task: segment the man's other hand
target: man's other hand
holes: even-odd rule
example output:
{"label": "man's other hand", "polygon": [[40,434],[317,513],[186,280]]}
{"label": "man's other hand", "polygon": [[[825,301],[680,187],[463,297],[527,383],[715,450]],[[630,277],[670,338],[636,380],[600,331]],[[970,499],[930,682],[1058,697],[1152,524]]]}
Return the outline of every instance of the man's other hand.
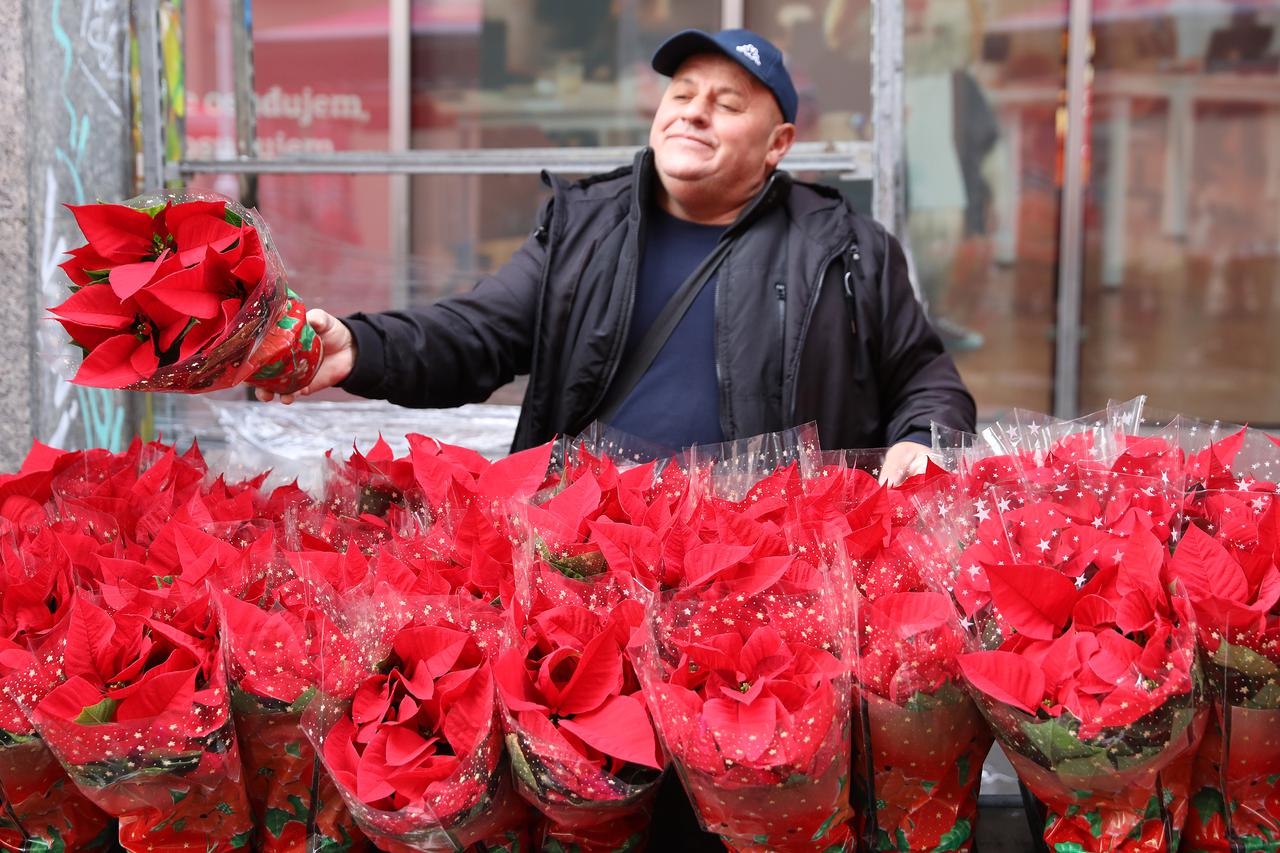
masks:
{"label": "man's other hand", "polygon": [[[314,378],[310,384],[294,393],[279,395],[280,402],[290,404],[299,396],[306,396],[338,384],[349,376],[354,366],[356,353],[355,341],[348,327],[338,319],[321,309],[310,309],[305,318],[323,345],[322,360]],[[255,394],[260,401],[269,402],[278,396],[272,392],[258,388]]]}
{"label": "man's other hand", "polygon": [[902,441],[895,444],[887,450],[881,469],[879,483],[883,485],[898,486],[907,478],[924,472],[928,458],[929,448],[915,441]]}

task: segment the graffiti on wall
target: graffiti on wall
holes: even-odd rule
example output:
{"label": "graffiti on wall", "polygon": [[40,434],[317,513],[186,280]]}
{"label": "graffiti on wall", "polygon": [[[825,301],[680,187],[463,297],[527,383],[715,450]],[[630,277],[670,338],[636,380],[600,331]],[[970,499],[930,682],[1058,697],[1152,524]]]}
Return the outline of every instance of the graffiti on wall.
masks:
{"label": "graffiti on wall", "polygon": [[[36,264],[40,306],[55,304],[65,298],[67,282],[58,265],[67,249],[82,242],[71,216],[63,206],[130,195],[132,170],[126,83],[129,7],[127,0],[30,0],[28,7],[34,65],[52,72],[33,76],[30,95],[35,143],[32,148],[31,185],[42,206],[36,222],[39,257]],[[65,380],[75,371],[70,347],[60,327],[41,317],[35,332],[38,360],[37,438],[56,446],[123,448],[129,438],[126,396],[120,392],[74,387]]]}

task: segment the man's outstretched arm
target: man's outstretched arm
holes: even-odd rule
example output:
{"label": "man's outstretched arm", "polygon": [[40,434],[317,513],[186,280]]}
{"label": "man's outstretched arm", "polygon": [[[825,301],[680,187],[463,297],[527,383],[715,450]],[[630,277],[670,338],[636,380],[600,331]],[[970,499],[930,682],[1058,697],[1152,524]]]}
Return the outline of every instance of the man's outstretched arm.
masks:
{"label": "man's outstretched arm", "polygon": [[[283,403],[336,385],[353,394],[413,407],[450,407],[483,400],[515,377],[529,372],[540,286],[547,251],[542,241],[532,235],[501,269],[481,280],[472,291],[421,308],[355,314],[340,320],[319,309],[308,312],[308,318],[324,345],[324,356],[315,380],[296,395],[282,397]],[[258,399],[271,400],[274,395],[258,391]]]}

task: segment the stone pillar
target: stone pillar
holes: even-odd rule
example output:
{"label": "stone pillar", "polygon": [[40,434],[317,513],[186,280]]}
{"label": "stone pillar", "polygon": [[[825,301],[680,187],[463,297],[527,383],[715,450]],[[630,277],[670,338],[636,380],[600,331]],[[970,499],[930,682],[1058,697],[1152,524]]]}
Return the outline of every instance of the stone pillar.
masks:
{"label": "stone pillar", "polygon": [[32,342],[34,310],[34,253],[31,243],[29,181],[30,142],[27,125],[27,64],[25,0],[0,0],[0,56],[7,57],[0,65],[0,127],[7,128],[6,155],[0,158],[0,267],[6,274],[0,278],[0,399],[0,473],[15,470],[25,454],[34,433],[35,394],[33,379]]}

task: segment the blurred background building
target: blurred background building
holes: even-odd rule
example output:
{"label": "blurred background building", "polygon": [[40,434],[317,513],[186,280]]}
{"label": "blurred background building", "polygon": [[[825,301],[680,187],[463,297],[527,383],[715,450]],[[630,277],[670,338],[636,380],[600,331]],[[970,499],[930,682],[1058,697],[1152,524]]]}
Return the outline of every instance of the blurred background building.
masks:
{"label": "blurred background building", "polygon": [[[138,138],[137,103],[147,98],[147,53],[158,52],[170,113],[164,152],[171,161],[206,162],[247,154],[265,159],[318,160],[345,152],[453,152],[452,168],[414,176],[383,172],[237,175],[206,171],[177,178],[234,195],[248,190],[271,225],[296,289],[313,305],[338,313],[426,303],[467,288],[506,259],[527,233],[544,189],[535,171],[543,157],[559,172],[597,172],[602,153],[642,145],[664,82],[647,67],[652,48],[674,29],[746,24],[783,46],[801,94],[800,139],[814,145],[873,141],[872,0],[171,0],[0,0],[17,27],[5,33],[5,57],[4,114],[25,129],[7,168],[26,182],[0,198],[0,216],[26,234],[4,248],[48,291],[59,288],[53,250],[72,238],[65,221],[46,222],[51,203],[131,195],[147,140]],[[894,138],[903,181],[898,230],[909,246],[917,283],[987,418],[1017,406],[1072,415],[1145,392],[1157,407],[1264,427],[1280,423],[1280,232],[1280,0],[907,0],[896,6],[905,51],[902,123]],[[47,378],[57,331],[33,319],[50,299],[24,277],[12,280],[10,337],[48,337],[15,393],[29,386],[31,432],[68,443],[113,437],[113,411],[125,407],[122,425],[147,418],[113,399],[70,398]],[[873,198],[867,170],[831,168],[803,175],[839,185],[868,212]],[[252,141],[237,137],[236,85],[252,88],[256,125]],[[521,157],[529,169],[497,174],[485,152]],[[160,26],[139,29],[138,7],[159,8]],[[1073,62],[1082,76],[1083,94],[1068,103]],[[162,407],[172,422],[192,407],[179,401]],[[518,403],[519,385],[500,391],[493,402]],[[52,414],[72,404],[88,426]],[[1074,125],[1081,144],[1068,152],[1066,134]],[[1073,16],[1083,39],[1069,50]]]}
{"label": "blurred background building", "polygon": [[[1280,272],[1280,2],[1272,0],[1095,0],[1091,2],[1087,99],[1078,120],[1084,124],[1080,313],[1059,316],[1060,225],[1063,195],[1069,3],[1040,0],[907,0],[904,7],[906,229],[920,287],[986,417],[1011,408],[1054,409],[1056,337],[1064,325],[1078,327],[1080,362],[1075,398],[1078,412],[1145,392],[1160,407],[1259,425],[1280,425]],[[683,26],[716,28],[736,18],[784,46],[802,95],[802,141],[872,139],[870,0],[612,0],[412,0],[407,52],[411,120],[408,147],[455,150],[642,145],[662,84],[646,62],[661,37]],[[536,175],[456,174],[411,177],[406,257],[397,264],[392,177],[381,175],[262,176],[257,197],[308,300],[337,312],[422,303],[465,288],[506,259],[526,234],[543,189]],[[393,148],[390,102],[394,34],[387,0],[277,0],[252,6],[259,155]],[[229,0],[186,0],[187,155],[194,160],[235,153]],[[235,193],[234,177],[202,175],[201,183]],[[844,189],[869,209],[870,188],[847,180]],[[838,173],[811,176],[840,184]],[[500,399],[519,401],[515,387]]]}

